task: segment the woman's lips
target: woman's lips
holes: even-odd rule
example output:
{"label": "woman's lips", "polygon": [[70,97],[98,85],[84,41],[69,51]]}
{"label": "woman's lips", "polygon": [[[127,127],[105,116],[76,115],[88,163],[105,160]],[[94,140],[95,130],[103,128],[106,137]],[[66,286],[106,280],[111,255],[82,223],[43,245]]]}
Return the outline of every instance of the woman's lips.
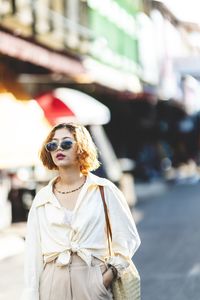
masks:
{"label": "woman's lips", "polygon": [[58,160],[61,160],[65,158],[65,155],[61,154],[57,154],[56,157]]}

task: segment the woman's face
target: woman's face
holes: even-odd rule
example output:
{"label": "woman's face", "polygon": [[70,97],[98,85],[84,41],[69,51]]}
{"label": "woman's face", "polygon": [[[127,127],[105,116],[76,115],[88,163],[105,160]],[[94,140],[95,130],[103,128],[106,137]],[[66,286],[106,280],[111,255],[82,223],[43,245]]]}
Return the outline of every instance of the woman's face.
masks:
{"label": "woman's face", "polygon": [[[67,128],[57,129],[51,141],[56,142],[60,145],[59,146],[56,150],[51,152],[52,159],[54,163],[58,168],[67,167],[78,166],[77,155],[77,145],[75,142],[73,134],[72,134]],[[62,149],[61,144],[62,141],[70,141],[74,142],[71,146],[71,148],[67,149],[66,150]]]}

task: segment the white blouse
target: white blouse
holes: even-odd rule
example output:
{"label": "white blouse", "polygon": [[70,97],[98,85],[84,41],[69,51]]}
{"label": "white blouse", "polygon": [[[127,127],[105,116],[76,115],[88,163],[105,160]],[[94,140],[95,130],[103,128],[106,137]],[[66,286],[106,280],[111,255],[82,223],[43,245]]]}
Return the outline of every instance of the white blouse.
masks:
{"label": "white blouse", "polygon": [[[28,217],[27,226],[24,269],[25,285],[21,300],[39,300],[39,279],[45,263],[56,259],[56,264],[60,266],[68,265],[71,253],[76,252],[90,267],[92,255],[103,260],[108,259],[119,271],[128,266],[127,260],[131,259],[140,244],[140,240],[133,218],[126,201],[122,193],[113,183],[108,180],[89,173],[85,183],[79,194],[74,210],[70,211],[63,207],[54,195],[52,186],[55,178],[50,181],[49,184],[40,190],[33,201]],[[98,185],[104,186],[105,198],[107,203],[112,230],[112,245],[114,257],[109,258],[104,209]]]}

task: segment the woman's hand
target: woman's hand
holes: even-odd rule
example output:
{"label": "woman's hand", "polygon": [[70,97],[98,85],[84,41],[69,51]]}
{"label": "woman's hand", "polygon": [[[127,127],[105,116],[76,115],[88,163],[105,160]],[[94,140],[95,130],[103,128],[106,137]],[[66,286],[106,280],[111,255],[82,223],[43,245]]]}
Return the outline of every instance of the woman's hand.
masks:
{"label": "woman's hand", "polygon": [[103,283],[106,288],[110,288],[109,287],[111,284],[114,278],[114,276],[112,271],[109,267],[108,269],[103,275]]}

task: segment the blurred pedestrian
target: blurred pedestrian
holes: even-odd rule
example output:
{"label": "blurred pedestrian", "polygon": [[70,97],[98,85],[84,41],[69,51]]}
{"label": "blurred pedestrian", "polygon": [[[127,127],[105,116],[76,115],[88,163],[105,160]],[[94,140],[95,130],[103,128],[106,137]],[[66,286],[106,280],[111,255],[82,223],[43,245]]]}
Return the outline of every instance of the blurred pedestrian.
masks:
{"label": "blurred pedestrian", "polygon": [[23,205],[23,193],[24,189],[22,181],[19,178],[16,173],[11,173],[9,174],[10,182],[10,189],[7,197],[11,204],[11,207],[12,223],[14,223],[26,221],[27,217],[25,208]]}
{"label": "blurred pedestrian", "polygon": [[[41,189],[37,194],[34,200],[29,213],[27,227],[25,259],[25,285],[22,297],[23,300],[88,300],[113,299],[111,285],[114,279],[119,276],[128,266],[128,262],[139,246],[140,240],[135,224],[125,198],[116,186],[107,179],[98,177],[90,172],[99,167],[96,148],[87,129],[81,125],[70,123],[63,123],[54,127],[46,139],[40,153],[40,157],[44,165],[51,170],[58,169],[58,176],[50,181],[48,185]],[[104,208],[99,187],[103,185],[113,234],[112,238],[113,256],[109,256]]]}

